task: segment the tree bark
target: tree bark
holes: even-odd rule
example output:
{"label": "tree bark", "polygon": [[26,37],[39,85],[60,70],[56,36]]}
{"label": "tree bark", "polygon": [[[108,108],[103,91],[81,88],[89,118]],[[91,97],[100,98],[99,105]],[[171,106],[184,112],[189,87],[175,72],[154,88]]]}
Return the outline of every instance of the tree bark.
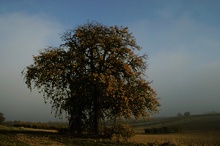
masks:
{"label": "tree bark", "polygon": [[98,102],[98,98],[96,95],[94,106],[94,123],[95,131],[95,135],[99,135],[100,133],[100,126],[101,122],[100,111],[100,107]]}

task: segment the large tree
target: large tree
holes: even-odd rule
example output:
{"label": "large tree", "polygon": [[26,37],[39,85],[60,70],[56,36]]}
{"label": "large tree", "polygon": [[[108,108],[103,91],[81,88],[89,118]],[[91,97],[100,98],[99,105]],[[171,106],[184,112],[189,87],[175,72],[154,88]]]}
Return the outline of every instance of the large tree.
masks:
{"label": "large tree", "polygon": [[56,111],[56,116],[66,112],[68,116],[70,129],[74,132],[78,134],[85,130],[99,134],[102,121],[110,119],[116,119],[148,117],[151,113],[156,111],[159,104],[156,97],[156,93],[150,86],[145,74],[147,67],[146,61],[147,55],[140,55],[136,54],[141,48],[136,43],[134,36],[129,32],[127,27],[110,26],[105,26],[96,22],[90,22],[79,26],[72,30],[67,30],[60,39],[65,42],[58,47],[49,47],[40,51],[38,56],[33,56],[34,62],[23,70],[24,79],[29,89],[36,88],[43,94],[45,101],[50,101],[52,105],[52,109]]}

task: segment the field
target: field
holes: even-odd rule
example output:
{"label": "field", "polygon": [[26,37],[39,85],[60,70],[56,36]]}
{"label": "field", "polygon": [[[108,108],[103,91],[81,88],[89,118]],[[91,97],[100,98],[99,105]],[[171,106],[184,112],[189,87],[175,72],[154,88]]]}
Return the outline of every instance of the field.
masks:
{"label": "field", "polygon": [[[130,141],[144,143],[171,143],[175,145],[188,146],[199,146],[203,145],[208,146],[216,146],[220,145],[220,114],[211,114],[209,115],[200,115],[187,117],[179,118],[170,118],[158,119],[153,121],[146,124],[142,122],[139,122],[135,124],[133,124],[135,129],[138,134],[136,136],[132,137]],[[144,130],[145,128],[154,127],[171,126],[169,125],[177,125],[181,127],[182,128],[182,132],[178,133],[160,134],[144,134]]]}
{"label": "field", "polygon": [[[12,127],[0,126],[0,145],[22,145],[20,146],[27,145],[49,145],[53,146],[72,145],[76,146],[85,145],[97,145],[101,146],[114,145],[156,145],[165,145],[199,146],[203,145],[208,146],[214,146],[220,145],[220,114],[215,114],[211,115],[202,115],[194,116],[179,118],[164,118],[154,119],[148,122],[140,121],[136,121],[130,122],[137,134],[130,139],[128,143],[119,143],[108,140],[100,139],[73,138],[69,136],[63,135],[58,134],[56,130],[51,130],[37,129],[18,127]],[[152,127],[170,126],[172,125],[177,125],[182,128],[182,132],[178,133],[158,134],[145,134],[144,129]]]}
{"label": "field", "polygon": [[129,145],[130,146],[140,146],[145,144],[139,144],[132,142],[120,143],[108,140],[109,139],[79,138],[74,138],[70,136],[66,135],[59,134],[56,130],[51,130],[37,129],[27,128],[19,127],[21,128],[13,127],[8,127],[0,125],[0,146],[46,146],[44,145],[51,146],[66,146],[64,145],[77,146],[115,146],[120,145],[125,146]]}

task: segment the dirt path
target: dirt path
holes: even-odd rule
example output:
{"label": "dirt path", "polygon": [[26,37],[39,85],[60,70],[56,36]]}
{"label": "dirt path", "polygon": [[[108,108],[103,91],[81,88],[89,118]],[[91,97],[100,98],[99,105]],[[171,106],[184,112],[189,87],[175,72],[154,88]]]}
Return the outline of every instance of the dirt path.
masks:
{"label": "dirt path", "polygon": [[63,144],[56,141],[49,139],[51,138],[45,137],[40,137],[32,135],[26,134],[18,134],[16,135],[16,139],[17,139],[22,142],[28,145],[33,146],[46,146],[44,145],[53,146],[64,146]]}

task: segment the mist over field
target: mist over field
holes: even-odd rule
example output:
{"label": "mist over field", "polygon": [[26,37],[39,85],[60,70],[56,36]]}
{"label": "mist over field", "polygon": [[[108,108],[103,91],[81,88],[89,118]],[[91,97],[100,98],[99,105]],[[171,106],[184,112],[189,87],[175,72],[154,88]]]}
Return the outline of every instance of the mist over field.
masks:
{"label": "mist over field", "polygon": [[74,28],[78,25],[83,24],[89,20],[95,20],[105,25],[109,25],[128,26],[130,32],[132,32],[142,49],[138,54],[148,54],[148,59],[147,80],[154,82],[151,85],[156,91],[161,104],[160,113],[154,116],[175,116],[179,113],[183,113],[188,111],[192,114],[201,114],[209,112],[220,112],[220,50],[220,23],[219,10],[220,1],[216,0],[193,0],[189,1],[183,0],[170,0],[164,1],[144,0],[136,1],[126,0],[118,1],[114,0],[110,1],[60,1],[59,0],[42,2],[25,0],[19,1],[0,1],[0,112],[3,113],[7,120],[36,121],[59,121],[51,112],[51,106],[49,102],[45,105],[42,95],[35,90],[31,93],[24,82],[21,72],[25,67],[33,63],[33,55],[37,55],[39,50],[48,46],[59,46],[62,42],[59,37],[61,33],[70,28]]}

